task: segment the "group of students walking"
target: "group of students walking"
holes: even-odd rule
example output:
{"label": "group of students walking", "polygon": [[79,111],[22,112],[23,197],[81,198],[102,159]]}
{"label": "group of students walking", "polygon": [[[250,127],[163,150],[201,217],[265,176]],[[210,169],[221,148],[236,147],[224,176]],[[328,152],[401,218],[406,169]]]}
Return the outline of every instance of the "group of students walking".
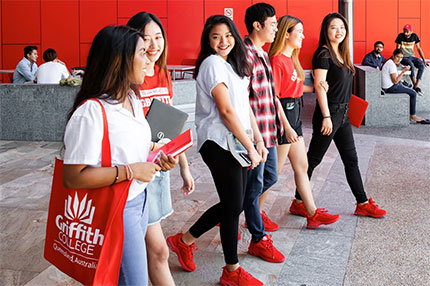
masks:
{"label": "group of students walking", "polygon": [[[348,48],[348,23],[339,13],[331,13],[324,18],[321,30],[319,46],[313,57],[313,65],[317,103],[313,118],[313,133],[307,156],[300,117],[303,92],[313,91],[313,87],[303,85],[304,75],[298,56],[304,37],[303,23],[295,17],[285,15],[277,21],[274,7],[265,3],[257,3],[246,10],[245,20],[248,36],[243,40],[232,20],[226,16],[214,15],[206,19],[201,38],[201,46],[194,75],[197,83],[196,113],[197,147],[213,178],[220,201],[206,211],[186,232],[167,237],[167,245],[159,222],[173,212],[168,171],[179,162],[183,181],[182,192],[189,195],[194,189],[194,181],[189,169],[185,155],[174,158],[163,154],[158,164],[146,162],[148,153],[162,147],[161,143],[150,142],[150,129],[144,115],[153,98],[172,104],[172,83],[166,67],[167,41],[163,26],[155,15],[143,12],[132,17],[126,26],[106,27],[99,32],[92,43],[82,86],[75,100],[65,132],[64,181],[68,187],[79,188],[98,187],[133,179],[124,213],[124,248],[118,285],[147,285],[149,276],[153,285],[175,285],[168,264],[169,248],[178,255],[179,262],[186,271],[194,271],[196,267],[193,257],[198,237],[219,224],[225,263],[220,279],[221,285],[263,285],[260,281],[240,267],[237,252],[239,215],[244,211],[247,225],[252,237],[247,253],[278,264],[286,259],[276,248],[266,231],[277,231],[278,225],[269,219],[263,208],[268,191],[276,182],[288,156],[293,168],[297,191],[290,208],[292,214],[306,217],[308,229],[336,222],[340,216],[315,206],[309,179],[323,158],[333,139],[343,161],[348,182],[358,203],[354,214],[379,218],[386,214],[371,198],[367,198],[361,179],[352,131],[347,115],[354,71]],[[98,98],[106,109],[112,153],[112,168],[100,167],[102,124],[100,107],[88,98]],[[242,167],[228,150],[227,137],[233,134],[247,150],[251,163],[250,168]],[[272,43],[268,55],[262,48],[267,43]]]}

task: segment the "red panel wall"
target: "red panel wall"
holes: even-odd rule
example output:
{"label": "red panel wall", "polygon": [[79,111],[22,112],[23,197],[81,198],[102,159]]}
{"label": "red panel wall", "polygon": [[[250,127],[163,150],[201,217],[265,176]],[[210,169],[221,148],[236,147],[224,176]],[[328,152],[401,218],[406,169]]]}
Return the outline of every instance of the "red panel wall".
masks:
{"label": "red panel wall", "polygon": [[366,0],[355,0],[353,10],[354,8],[354,28],[353,32],[354,42],[354,62],[360,64],[366,53]]}
{"label": "red panel wall", "polygon": [[[428,2],[428,0],[423,0],[425,1],[419,0],[399,0],[399,17],[402,18],[419,18],[420,16],[420,8],[421,2]],[[427,10],[428,14],[430,11],[428,10]]]}
{"label": "red panel wall", "polygon": [[[131,16],[140,11],[155,13],[162,21],[166,31],[169,43],[169,54],[168,63],[179,64],[185,59],[196,58],[199,48],[200,37],[205,19],[215,13],[224,13],[224,8],[234,8],[234,19],[243,37],[246,33],[244,22],[245,8],[261,0],[79,0],[0,0],[1,27],[0,40],[0,69],[13,69],[22,57],[24,45],[35,45],[39,46],[39,63],[40,65],[43,51],[49,47],[56,49],[69,68],[85,65],[88,51],[94,36],[104,26],[114,24],[125,24]],[[354,0],[354,63],[360,63],[364,54],[373,49],[373,44],[377,39],[385,42],[384,56],[389,57],[395,47],[394,40],[406,22],[412,24],[415,32],[419,35],[426,56],[430,59],[430,18],[427,14],[430,9],[430,0]],[[301,62],[306,69],[311,67],[311,57],[317,45],[322,18],[328,13],[338,10],[338,0],[266,0],[276,8],[278,17],[288,14],[298,17],[304,22],[305,36],[301,53]]]}
{"label": "red panel wall", "polygon": [[139,0],[141,1],[135,0],[118,0],[118,18],[129,18],[138,12],[144,11],[146,12],[150,12],[156,15],[160,18],[167,18],[167,0]]}
{"label": "red panel wall", "polygon": [[[371,3],[367,0],[366,9],[367,20],[366,29],[366,49],[368,52],[372,50],[374,42],[380,40],[384,42],[385,46],[383,54],[385,58],[389,58],[396,46],[394,42],[398,32],[397,26],[398,24],[398,7],[395,1],[372,0]],[[362,59],[355,57],[355,63],[361,63]],[[383,11],[384,16],[384,20],[381,22],[381,11]]]}
{"label": "red panel wall", "polygon": [[[42,30],[41,45],[42,49],[39,53],[42,60],[42,53],[48,48],[52,48],[56,50],[60,59],[65,62],[69,69],[77,65],[79,61],[79,53],[75,52],[79,50],[79,9],[78,0],[70,0],[66,1],[58,0],[44,1],[41,4],[41,32]],[[61,10],[61,14],[57,12]]]}
{"label": "red panel wall", "polygon": [[117,6],[118,4],[116,0],[107,0],[103,1],[91,0],[80,0],[80,43],[91,43],[94,37],[100,29],[108,25],[113,25],[117,24]]}
{"label": "red panel wall", "polygon": [[[206,0],[205,3],[204,9],[205,16],[204,21],[210,16],[215,14],[219,14],[224,15],[224,8],[233,8],[233,20],[239,30],[242,37],[248,34],[244,20],[245,16],[246,9],[251,5],[251,0],[244,0],[226,1],[210,0]],[[204,27],[202,26],[201,30]]]}
{"label": "red panel wall", "polygon": [[35,44],[40,43],[40,0],[37,1],[33,0],[24,0],[20,1],[12,0],[2,0],[2,21],[4,26],[2,39],[4,44],[20,44],[31,43]]}
{"label": "red panel wall", "polygon": [[[406,23],[412,24],[414,29],[422,41],[421,45],[425,53],[427,58],[430,58],[430,19],[427,15],[430,10],[430,1],[426,0],[354,0],[354,45],[358,50],[354,50],[354,63],[361,63],[364,54],[373,50],[374,41],[381,40],[385,43],[385,48],[383,54],[386,58],[390,57],[396,46],[395,39]],[[365,42],[365,51],[362,50],[362,42]]]}
{"label": "red panel wall", "polygon": [[79,66],[81,67],[85,67],[86,66],[86,62],[89,50],[90,50],[91,44],[89,43],[81,43],[80,46],[80,50],[79,48],[80,54],[80,62]]}
{"label": "red panel wall", "polygon": [[425,55],[428,60],[430,57],[430,19],[429,15],[430,7],[430,1],[422,1],[421,4],[421,12],[420,17],[422,21],[420,38],[421,42],[420,44],[422,48],[426,51]]}
{"label": "red panel wall", "polygon": [[189,0],[176,0],[168,2],[168,27],[167,32],[169,43],[169,47],[168,62],[175,64],[180,63],[184,59],[191,59],[197,57],[200,46],[200,37],[204,23],[204,16],[203,1]]}
{"label": "red panel wall", "polygon": [[[323,18],[329,13],[338,11],[338,5],[331,0],[317,0],[295,1],[289,0],[287,8],[289,15],[299,18],[303,22],[305,39],[303,40],[302,47],[300,54],[300,61],[304,69],[311,69],[312,65],[311,63],[313,54],[318,45],[320,29]],[[312,13],[309,12],[312,7],[318,7],[318,9],[311,9]]]}
{"label": "red panel wall", "polygon": [[[24,47],[28,45],[26,44],[23,44],[19,45],[4,45],[3,48],[3,68],[6,69],[14,69],[20,60],[23,58],[24,54]],[[35,45],[38,49],[39,54],[39,58],[37,62],[38,66],[40,63],[41,56],[40,53],[40,45]]]}
{"label": "red panel wall", "polygon": [[[3,35],[2,26],[2,20],[0,20],[0,69],[3,69],[3,65],[2,54],[2,33]],[[2,4],[0,1],[0,18],[3,19],[2,10]],[[0,82],[3,82],[3,76],[0,76]]]}
{"label": "red panel wall", "polygon": [[[292,1],[290,0],[286,0],[288,1],[282,0],[271,0],[273,1],[268,1],[275,9],[277,18],[287,15],[287,2]],[[253,4],[258,3],[263,1],[261,1],[257,0],[253,0],[252,3]]]}

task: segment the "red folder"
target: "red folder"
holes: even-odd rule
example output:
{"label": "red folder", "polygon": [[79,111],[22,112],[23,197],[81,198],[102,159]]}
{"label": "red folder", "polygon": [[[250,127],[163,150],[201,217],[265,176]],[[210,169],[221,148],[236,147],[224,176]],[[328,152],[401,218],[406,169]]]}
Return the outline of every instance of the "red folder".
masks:
{"label": "red folder", "polygon": [[360,128],[362,122],[366,111],[368,107],[369,103],[365,100],[361,98],[354,95],[352,95],[349,104],[348,116],[351,124],[352,125],[358,128]]}
{"label": "red folder", "polygon": [[150,162],[158,163],[161,156],[161,151],[167,155],[172,155],[174,158],[184,152],[192,146],[194,142],[191,128],[187,130],[169,142],[167,143],[157,150],[153,152],[148,155],[147,161]]}

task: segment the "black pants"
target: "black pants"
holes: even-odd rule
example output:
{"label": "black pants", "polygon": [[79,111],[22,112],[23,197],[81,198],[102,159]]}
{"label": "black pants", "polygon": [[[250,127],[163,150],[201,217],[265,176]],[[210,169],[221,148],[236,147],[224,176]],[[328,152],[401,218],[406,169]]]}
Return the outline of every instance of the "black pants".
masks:
{"label": "black pants", "polygon": [[200,150],[203,160],[210,169],[220,201],[219,203],[209,208],[197,221],[189,230],[192,235],[197,238],[220,223],[220,236],[226,264],[234,264],[238,263],[237,248],[237,243],[239,216],[243,209],[247,177],[247,168],[242,167],[230,153],[222,148],[214,142],[208,140],[203,145]]}
{"label": "black pants", "polygon": [[[358,159],[356,150],[351,126],[348,117],[348,104],[338,104],[329,106],[331,118],[333,125],[333,132],[328,136],[321,133],[322,122],[323,117],[319,106],[317,102],[312,121],[313,127],[313,132],[307,155],[309,167],[308,168],[308,175],[310,179],[315,168],[319,165],[333,140],[340,154],[345,170],[348,183],[358,204],[367,201],[367,197],[364,188],[358,164]],[[295,197],[301,201],[301,198],[297,191]]]}

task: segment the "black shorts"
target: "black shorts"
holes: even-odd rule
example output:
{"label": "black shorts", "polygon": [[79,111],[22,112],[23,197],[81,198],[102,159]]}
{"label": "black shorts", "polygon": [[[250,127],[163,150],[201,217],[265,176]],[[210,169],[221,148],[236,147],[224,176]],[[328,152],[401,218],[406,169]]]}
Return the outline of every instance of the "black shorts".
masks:
{"label": "black shorts", "polygon": [[[282,107],[286,115],[288,121],[292,128],[294,129],[298,136],[303,136],[302,126],[302,122],[300,118],[301,113],[303,105],[303,101],[301,96],[300,98],[281,98],[280,101]],[[279,137],[278,143],[279,145],[286,144],[290,144],[286,138],[285,133],[283,134],[280,139]]]}

